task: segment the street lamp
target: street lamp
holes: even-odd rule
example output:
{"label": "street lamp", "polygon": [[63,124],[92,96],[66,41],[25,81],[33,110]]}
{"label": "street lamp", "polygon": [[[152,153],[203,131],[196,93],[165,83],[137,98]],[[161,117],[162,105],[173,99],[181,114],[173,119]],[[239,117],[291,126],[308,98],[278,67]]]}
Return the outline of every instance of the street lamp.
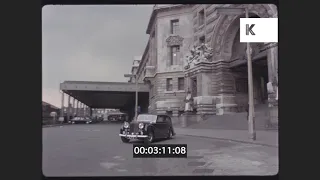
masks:
{"label": "street lamp", "polygon": [[137,119],[138,109],[138,78],[137,80],[138,76],[137,74],[125,74],[124,77],[133,77],[135,80],[135,88],[136,86],[135,91],[135,114],[134,119]]}
{"label": "street lamp", "polygon": [[[247,47],[246,51],[247,55],[248,77],[248,93],[249,98],[248,122],[248,126],[250,138],[253,140],[256,140],[256,136],[254,119],[254,115],[253,88],[252,62],[251,55],[252,52],[249,41],[248,43],[247,41]],[[245,14],[245,18],[249,18],[249,13],[247,8],[228,8],[219,7],[221,8],[216,8],[218,14],[233,15],[242,15],[244,12]]]}

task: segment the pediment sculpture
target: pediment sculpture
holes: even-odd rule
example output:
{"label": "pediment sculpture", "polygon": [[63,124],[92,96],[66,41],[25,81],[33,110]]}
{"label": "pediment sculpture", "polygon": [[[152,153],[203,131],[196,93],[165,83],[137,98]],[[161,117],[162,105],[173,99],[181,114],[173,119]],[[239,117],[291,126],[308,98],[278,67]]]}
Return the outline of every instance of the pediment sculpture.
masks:
{"label": "pediment sculpture", "polygon": [[187,94],[185,98],[185,110],[183,111],[188,112],[194,111],[193,110],[193,98],[191,93],[189,89],[188,88]]}
{"label": "pediment sculpture", "polygon": [[170,35],[166,40],[168,46],[181,46],[183,43],[184,38],[178,35]]}
{"label": "pediment sculpture", "polygon": [[196,64],[202,62],[211,62],[212,60],[213,52],[213,48],[210,47],[206,44],[202,43],[202,44],[198,46],[194,46],[190,51],[190,55],[188,55],[186,56],[187,66],[186,64],[185,69],[189,69],[191,64]]}

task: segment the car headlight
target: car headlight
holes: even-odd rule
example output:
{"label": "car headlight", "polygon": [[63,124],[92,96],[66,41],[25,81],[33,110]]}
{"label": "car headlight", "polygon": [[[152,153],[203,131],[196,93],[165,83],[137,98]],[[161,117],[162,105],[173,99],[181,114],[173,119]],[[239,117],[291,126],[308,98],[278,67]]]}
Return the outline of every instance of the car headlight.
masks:
{"label": "car headlight", "polygon": [[143,129],[144,125],[143,123],[139,123],[139,129]]}
{"label": "car headlight", "polygon": [[123,126],[125,128],[129,128],[129,123],[127,122],[125,122]]}

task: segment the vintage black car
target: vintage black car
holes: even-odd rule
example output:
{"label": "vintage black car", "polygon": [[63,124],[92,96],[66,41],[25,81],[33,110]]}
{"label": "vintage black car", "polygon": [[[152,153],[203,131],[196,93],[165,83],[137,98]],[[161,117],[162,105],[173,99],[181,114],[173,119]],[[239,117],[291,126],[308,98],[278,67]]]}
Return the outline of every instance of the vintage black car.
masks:
{"label": "vintage black car", "polygon": [[121,127],[119,136],[120,136],[122,141],[126,143],[130,141],[130,139],[138,139],[143,140],[147,144],[152,143],[155,139],[160,138],[165,138],[169,139],[175,136],[174,127],[173,129],[171,118],[167,115],[142,114],[140,114],[137,118],[129,123],[129,122],[125,121],[122,127]]}

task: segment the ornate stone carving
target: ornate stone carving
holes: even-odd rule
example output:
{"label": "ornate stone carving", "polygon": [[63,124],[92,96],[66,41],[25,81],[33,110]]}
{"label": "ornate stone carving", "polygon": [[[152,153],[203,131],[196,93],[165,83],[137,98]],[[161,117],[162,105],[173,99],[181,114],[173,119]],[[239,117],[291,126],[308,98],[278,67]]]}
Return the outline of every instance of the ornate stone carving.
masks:
{"label": "ornate stone carving", "polygon": [[194,102],[192,95],[190,91],[188,90],[185,100],[185,110],[183,111],[188,112],[194,111],[193,110],[193,100]]}
{"label": "ornate stone carving", "polygon": [[208,17],[207,20],[207,25],[208,25],[213,22],[219,18],[219,15],[216,14],[211,17]]}
{"label": "ornate stone carving", "polygon": [[[220,56],[222,52],[230,53],[230,46],[232,46],[233,36],[229,36],[231,35],[226,33],[226,32],[230,32],[232,35],[234,32],[232,29],[228,31],[228,28],[235,28],[235,26],[231,23],[235,23],[237,21],[233,21],[240,16],[228,15],[220,15],[218,24],[215,27],[213,31],[213,41],[211,45],[214,49],[214,55],[216,56]],[[241,7],[243,8],[247,7],[248,8],[250,13],[254,13],[258,15],[262,18],[267,18],[272,16],[270,15],[273,15],[272,11],[268,5],[255,4],[255,5],[251,4],[249,5],[233,5],[230,7]]]}
{"label": "ornate stone carving", "polygon": [[210,43],[212,38],[212,36],[208,36],[210,37],[206,38],[206,43]]}
{"label": "ornate stone carving", "polygon": [[206,17],[209,17],[215,10],[215,8],[213,8],[206,11]]}
{"label": "ornate stone carving", "polygon": [[211,34],[209,33],[213,32],[215,25],[210,26],[212,27],[209,26],[209,28],[207,25],[206,34]]}
{"label": "ornate stone carving", "polygon": [[184,38],[180,37],[182,36],[176,35],[170,35],[166,40],[168,46],[181,46],[183,42]]}
{"label": "ornate stone carving", "polygon": [[186,56],[187,66],[186,64],[185,69],[189,69],[190,68],[190,64],[194,64],[202,62],[211,62],[211,59],[213,55],[213,49],[206,44],[202,44],[198,46],[194,46],[190,51],[190,55]]}
{"label": "ornate stone carving", "polygon": [[[260,53],[261,44],[253,44],[255,45],[250,45],[250,51],[251,57],[253,57]],[[247,59],[247,49],[246,47],[242,58],[243,59]]]}
{"label": "ornate stone carving", "polygon": [[214,5],[212,4],[207,4],[206,7],[207,10],[209,8]]}

